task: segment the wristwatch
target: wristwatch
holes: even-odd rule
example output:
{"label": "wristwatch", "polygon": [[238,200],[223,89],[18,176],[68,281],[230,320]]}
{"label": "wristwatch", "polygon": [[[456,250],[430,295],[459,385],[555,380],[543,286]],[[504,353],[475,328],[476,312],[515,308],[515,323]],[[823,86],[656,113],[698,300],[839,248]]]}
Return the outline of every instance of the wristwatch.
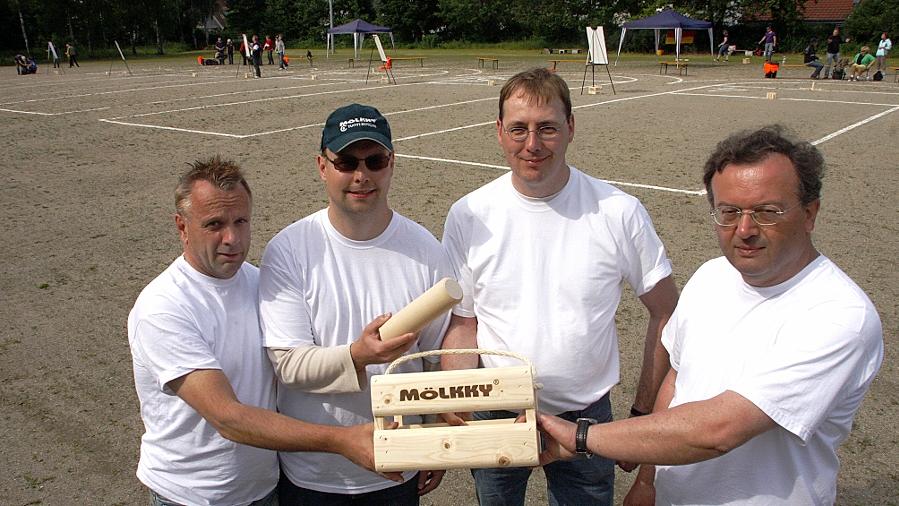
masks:
{"label": "wristwatch", "polygon": [[592,418],[579,418],[576,420],[577,426],[575,437],[575,447],[576,453],[590,459],[594,454],[587,448],[587,436],[589,427],[597,423],[597,420]]}

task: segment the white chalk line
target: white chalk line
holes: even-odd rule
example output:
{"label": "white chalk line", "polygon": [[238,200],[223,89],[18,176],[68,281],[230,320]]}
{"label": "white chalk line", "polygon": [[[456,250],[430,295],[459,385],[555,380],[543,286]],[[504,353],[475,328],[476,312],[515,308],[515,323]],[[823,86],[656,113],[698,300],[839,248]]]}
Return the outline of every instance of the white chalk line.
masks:
{"label": "white chalk line", "polygon": [[899,110],[899,106],[894,106],[892,108],[874,115],[843,128],[817,140],[810,143],[813,145],[818,145],[828,141],[840,135],[858,127],[887,115],[898,110]]}
{"label": "white chalk line", "polygon": [[[498,165],[460,160],[421,156],[396,153],[396,157],[431,161],[454,164],[488,168],[509,171],[509,167]],[[705,190],[689,190],[637,183],[632,183],[603,179],[599,180],[618,186],[632,187],[692,195],[705,195]]]}
{"label": "white chalk line", "polygon": [[240,139],[246,137],[243,135],[231,134],[219,132],[197,130],[182,128],[165,126],[136,123],[119,121],[114,119],[98,119],[102,122],[127,126],[140,127],[182,132],[208,135]]}
{"label": "white chalk line", "polygon": [[379,86],[363,90],[355,89],[349,89],[326,91],[314,93],[290,95],[289,96],[271,97],[242,101],[213,104],[161,111],[123,116],[109,119],[133,118],[175,113],[189,111],[248,104],[281,100],[285,100],[333,94],[338,94],[374,90],[393,87],[422,85],[424,83],[405,83],[403,84]]}
{"label": "white chalk line", "polygon": [[[53,97],[44,97],[36,99],[28,99],[11,102],[0,103],[0,105],[12,105],[20,103],[28,103],[69,99],[105,95],[146,91],[193,86],[208,86],[213,83],[207,82],[200,82],[186,83],[180,82],[177,84],[168,84],[157,86],[140,87],[114,90],[78,94],[57,96]],[[277,78],[284,78],[287,76],[278,76]]]}
{"label": "white chalk line", "polygon": [[756,100],[789,101],[802,102],[812,102],[832,104],[865,105],[881,107],[893,107],[898,104],[851,101],[832,100],[822,99],[812,99],[788,97],[782,97],[775,99],[767,99],[766,97],[758,96],[730,95],[711,93],[675,93],[688,96],[698,96],[720,98],[730,98]]}
{"label": "white chalk line", "polygon": [[[494,120],[445,129],[394,139],[394,142],[398,142],[415,139],[452,132],[461,130],[495,124],[495,118]],[[668,91],[630,97],[617,98],[589,104],[585,104],[577,106],[573,106],[572,109],[579,109],[614,103],[673,94],[679,90],[670,90]],[[709,88],[717,85],[707,85],[702,87],[688,88],[688,90]],[[573,89],[580,89],[578,88],[570,88]]]}
{"label": "white chalk line", "polygon": [[100,108],[95,108],[60,112],[56,113],[52,113],[32,111],[24,111],[4,108],[0,108],[0,111],[14,113],[30,115],[47,116],[58,116],[78,113],[95,111],[106,110],[110,109],[110,107],[98,107]]}
{"label": "white chalk line", "polygon": [[[488,97],[486,98],[476,99],[422,107],[382,113],[385,116],[390,116],[449,107],[491,100],[496,100],[496,97]],[[276,130],[260,132],[243,136],[243,138],[267,135],[289,131],[317,127],[323,127],[325,123],[318,123],[310,124]],[[402,139],[394,139],[395,143]]]}

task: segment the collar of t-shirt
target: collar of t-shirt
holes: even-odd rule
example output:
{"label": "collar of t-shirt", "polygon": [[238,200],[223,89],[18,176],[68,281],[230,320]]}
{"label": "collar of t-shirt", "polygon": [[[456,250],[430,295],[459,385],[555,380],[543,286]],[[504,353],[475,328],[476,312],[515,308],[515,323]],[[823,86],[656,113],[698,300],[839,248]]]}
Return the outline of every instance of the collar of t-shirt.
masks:
{"label": "collar of t-shirt", "polygon": [[236,284],[241,274],[240,269],[235,275],[230,278],[225,279],[208,276],[199,271],[188,262],[182,254],[176,261],[177,266],[185,275],[194,280],[201,283],[219,288],[226,288]]}
{"label": "collar of t-shirt", "polygon": [[391,216],[389,224],[382,233],[372,239],[360,241],[351,239],[340,233],[333,225],[327,215],[327,207],[320,212],[324,214],[321,217],[323,223],[327,234],[341,244],[347,247],[357,249],[365,249],[377,247],[386,242],[394,234],[399,222],[396,218],[396,212],[391,210]]}
{"label": "collar of t-shirt", "polygon": [[807,265],[798,273],[782,283],[776,285],[765,287],[758,287],[750,285],[741,279],[741,283],[745,292],[753,294],[765,299],[773,298],[785,293],[803,281],[812,272],[828,260],[824,255],[818,254],[818,256]]}
{"label": "collar of t-shirt", "polygon": [[558,198],[561,202],[563,194],[567,195],[572,191],[571,189],[576,185],[575,180],[575,171],[574,167],[569,166],[569,178],[564,187],[554,194],[542,197],[531,197],[523,194],[513,187],[513,191],[525,208],[536,211],[542,211],[551,209],[550,204]]}

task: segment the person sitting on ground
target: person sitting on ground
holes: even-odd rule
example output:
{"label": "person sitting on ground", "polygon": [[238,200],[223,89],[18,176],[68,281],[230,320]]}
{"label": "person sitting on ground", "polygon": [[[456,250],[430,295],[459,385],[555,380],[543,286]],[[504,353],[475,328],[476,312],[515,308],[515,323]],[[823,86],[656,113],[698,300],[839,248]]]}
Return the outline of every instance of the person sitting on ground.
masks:
{"label": "person sitting on ground", "polygon": [[853,62],[850,67],[850,77],[849,79],[853,81],[858,80],[861,75],[869,70],[876,60],[874,56],[870,54],[870,48],[867,46],[863,46],[858,54],[856,54],[852,61]]}
{"label": "person sitting on ground", "polygon": [[816,55],[816,47],[817,39],[812,38],[809,44],[804,51],[804,63],[806,66],[814,68],[814,72],[810,76],[811,79],[818,79],[822,69],[824,66]]}
{"label": "person sitting on ground", "polygon": [[23,75],[24,71],[27,66],[27,62],[25,56],[20,54],[15,54],[14,61],[16,66],[17,74],[19,75]]}
{"label": "person sitting on ground", "polygon": [[224,65],[225,55],[225,44],[220,36],[216,42],[214,46],[215,50],[215,58],[218,62],[219,65]]}

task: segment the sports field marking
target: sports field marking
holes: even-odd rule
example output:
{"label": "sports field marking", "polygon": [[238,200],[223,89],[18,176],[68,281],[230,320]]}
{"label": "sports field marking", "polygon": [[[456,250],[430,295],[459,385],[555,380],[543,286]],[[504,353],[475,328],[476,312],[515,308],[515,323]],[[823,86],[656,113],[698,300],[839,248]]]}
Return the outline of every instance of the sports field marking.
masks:
{"label": "sports field marking", "polygon": [[[479,167],[509,171],[509,167],[505,166],[460,160],[421,156],[396,153],[395,156],[401,158],[415,159]],[[633,183],[602,179],[600,180],[614,185],[647,189],[677,193],[692,195],[705,195],[705,190],[689,190],[652,185],[637,183]]]}
{"label": "sports field marking", "polygon": [[[776,101],[814,102],[833,104],[864,105],[883,107],[892,107],[897,105],[895,104],[880,103],[868,102],[848,101],[821,99],[793,98],[792,97],[778,97]],[[765,97],[759,96],[731,95],[708,93],[675,93],[680,95],[710,97],[719,98],[729,98],[755,100],[769,100]]]}
{"label": "sports field marking", "polygon": [[257,89],[220,93],[209,95],[185,97],[148,102],[137,104],[132,104],[132,106],[151,105],[157,105],[167,103],[190,100],[196,100],[221,97],[233,95],[248,94],[257,93],[263,91],[277,91],[299,89],[315,87],[328,86],[335,84],[340,84],[347,81],[333,80],[328,81],[338,81],[337,83],[333,82],[294,86],[270,89]]}
{"label": "sports field marking", "polygon": [[[354,89],[337,90],[277,97],[268,97],[250,100],[213,104],[161,111],[116,117],[111,119],[134,118],[189,111],[231,106],[280,100],[285,100],[297,98],[303,98],[315,96],[346,93],[357,93],[363,90],[352,88]],[[406,83],[400,84],[379,86],[363,89],[366,91],[387,88],[391,88],[420,85],[424,83]]]}
{"label": "sports field marking", "polygon": [[196,130],[183,128],[154,125],[149,125],[145,124],[120,121],[113,119],[99,119],[100,122],[122,125],[127,126],[150,128],[165,130],[182,132],[225,137],[232,138],[244,138],[245,136],[237,134],[231,134],[219,132]]}
{"label": "sports field marking", "polygon": [[[485,101],[497,100],[495,97],[486,97],[488,98],[475,99],[445,104],[442,104],[382,113],[385,116],[391,116],[408,113],[449,107]],[[276,130],[259,132],[242,136],[242,138],[254,137],[279,133],[295,130],[324,126],[323,122],[316,123],[281,129]],[[395,139],[395,142],[401,139]]]}
{"label": "sports field marking", "polygon": [[171,77],[180,74],[154,74],[154,75],[115,77],[95,77],[63,80],[64,78],[60,76],[51,82],[45,82],[22,85],[18,85],[4,86],[0,87],[0,91],[8,89],[18,90],[23,89],[47,87],[96,81],[101,81],[108,82],[126,79],[134,80],[151,78],[156,77]]}
{"label": "sports field marking", "polygon": [[[679,90],[670,90],[668,91],[628,97],[622,97],[594,103],[580,105],[572,107],[573,110],[615,103],[673,94],[677,93]],[[394,142],[409,140],[456,131],[488,125],[495,124],[495,120],[483,122],[430,132],[394,139]],[[718,85],[714,84],[691,88],[684,91],[710,88]],[[569,88],[572,89],[580,89],[578,88]]]}
{"label": "sports field marking", "polygon": [[58,116],[86,112],[105,110],[110,109],[110,107],[100,107],[98,108],[84,109],[80,110],[59,112],[55,113],[40,112],[34,111],[24,111],[4,108],[0,108],[0,111],[14,113],[30,115],[47,116]]}
{"label": "sports field marking", "polygon": [[899,110],[899,106],[895,106],[890,109],[871,116],[830,134],[817,140],[811,142],[812,145],[819,145],[853,129],[880,118],[898,110]]}

